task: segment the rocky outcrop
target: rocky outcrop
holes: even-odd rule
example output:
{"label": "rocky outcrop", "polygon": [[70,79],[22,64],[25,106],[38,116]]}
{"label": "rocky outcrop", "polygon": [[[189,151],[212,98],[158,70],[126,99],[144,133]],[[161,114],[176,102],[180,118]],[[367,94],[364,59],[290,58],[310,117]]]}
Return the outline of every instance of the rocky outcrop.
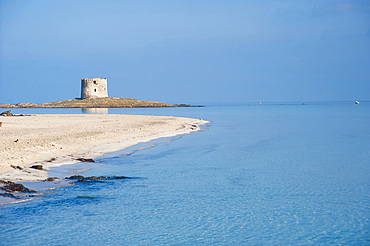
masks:
{"label": "rocky outcrop", "polygon": [[0,181],[1,183],[5,184],[4,186],[0,188],[2,190],[6,192],[17,192],[32,193],[36,192],[36,191],[26,188],[25,186],[21,184],[17,184],[11,181]]}
{"label": "rocky outcrop", "polygon": [[85,177],[81,175],[76,175],[68,177],[65,179],[73,180],[77,180],[79,182],[97,181],[106,180],[114,180],[127,179],[130,177],[122,176],[98,176],[100,177],[93,176],[89,177]]}
{"label": "rocky outcrop", "polygon": [[60,179],[56,177],[50,177],[42,181],[45,182],[49,182],[60,181]]}
{"label": "rocky outcrop", "polygon": [[[6,116],[4,117],[9,116],[31,116],[29,115],[21,114],[17,115],[19,114],[13,114],[12,115],[11,110],[7,111],[5,111],[0,114],[0,116]],[[1,109],[1,105],[0,107]]]}
{"label": "rocky outcrop", "polygon": [[30,168],[38,170],[44,170],[43,166],[41,165],[34,165],[30,167]]}
{"label": "rocky outcrop", "polygon": [[83,162],[96,162],[92,159],[84,158],[77,158],[76,160]]}
{"label": "rocky outcrop", "polygon": [[11,165],[12,168],[20,170],[24,170],[23,169],[21,166],[17,166]]}
{"label": "rocky outcrop", "polygon": [[14,116],[11,112],[11,110],[7,111],[5,111],[0,114],[0,116]]}
{"label": "rocky outcrop", "polygon": [[13,194],[9,193],[0,193],[0,196],[10,198],[16,198]]}

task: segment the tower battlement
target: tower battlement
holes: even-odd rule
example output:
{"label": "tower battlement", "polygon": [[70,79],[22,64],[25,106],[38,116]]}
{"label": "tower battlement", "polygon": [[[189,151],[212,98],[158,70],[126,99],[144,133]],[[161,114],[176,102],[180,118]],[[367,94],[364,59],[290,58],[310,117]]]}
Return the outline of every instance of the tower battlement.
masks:
{"label": "tower battlement", "polygon": [[88,78],[82,79],[81,80],[81,99],[95,98],[104,97],[108,97],[107,83],[107,79],[106,78],[102,79],[100,77],[89,79]]}

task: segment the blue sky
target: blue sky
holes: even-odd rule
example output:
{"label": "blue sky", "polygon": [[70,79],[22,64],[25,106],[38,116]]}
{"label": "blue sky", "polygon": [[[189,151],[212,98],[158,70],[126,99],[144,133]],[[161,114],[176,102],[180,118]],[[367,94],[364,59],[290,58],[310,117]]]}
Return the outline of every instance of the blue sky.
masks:
{"label": "blue sky", "polygon": [[110,96],[178,103],[207,102],[297,101],[344,100],[370,100],[370,1],[320,0],[295,1],[265,0],[257,1],[221,0],[131,0],[85,0],[31,0],[0,0],[0,103],[39,102],[55,101],[80,97],[80,78],[107,77]]}

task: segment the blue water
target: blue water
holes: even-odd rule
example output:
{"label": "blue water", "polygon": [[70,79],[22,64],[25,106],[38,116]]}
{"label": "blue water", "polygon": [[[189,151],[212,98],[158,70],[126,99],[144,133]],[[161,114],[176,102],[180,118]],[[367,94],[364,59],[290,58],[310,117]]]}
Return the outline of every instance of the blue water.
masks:
{"label": "blue water", "polygon": [[[369,245],[370,165],[370,103],[332,102],[326,103],[286,104],[282,103],[266,104],[211,104],[203,108],[123,109],[110,109],[108,113],[148,114],[181,116],[206,119],[212,122],[205,130],[178,138],[174,141],[162,140],[154,147],[126,154],[139,146],[99,158],[84,175],[122,175],[136,178],[92,183],[79,183],[74,186],[54,190],[33,201],[0,206],[0,245],[207,245],[211,244],[228,245],[283,245],[287,244],[320,245]],[[63,113],[80,113],[76,110],[63,110]],[[46,113],[42,109],[28,112]]]}

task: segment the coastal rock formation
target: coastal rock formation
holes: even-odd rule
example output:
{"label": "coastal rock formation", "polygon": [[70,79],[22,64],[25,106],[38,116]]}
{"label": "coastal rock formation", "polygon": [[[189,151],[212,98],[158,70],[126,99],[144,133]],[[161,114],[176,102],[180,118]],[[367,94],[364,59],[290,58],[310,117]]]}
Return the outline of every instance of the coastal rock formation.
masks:
{"label": "coastal rock formation", "polygon": [[50,177],[42,181],[45,182],[49,182],[60,181],[60,179],[56,177]]}
{"label": "coastal rock formation", "polygon": [[[11,110],[7,111],[5,111],[0,114],[0,116],[6,116],[4,117],[11,116],[29,116],[31,115],[18,114],[20,115],[14,114],[13,113],[12,115]],[[0,104],[0,108],[5,108],[7,107],[4,105],[8,105],[9,104]],[[10,108],[14,108],[14,106],[10,105]],[[4,107],[1,107],[3,106],[4,106]]]}
{"label": "coastal rock formation", "polygon": [[26,188],[25,186],[21,184],[17,184],[11,181],[0,181],[0,183],[4,183],[6,185],[3,187],[1,187],[1,191],[2,190],[6,192],[21,192],[32,193],[36,192],[36,191]]}
{"label": "coastal rock formation", "polygon": [[120,176],[98,176],[100,177],[93,176],[89,177],[85,177],[81,175],[73,175],[75,176],[68,177],[65,179],[73,180],[77,180],[79,182],[97,181],[104,180],[114,180],[127,179],[130,177]]}
{"label": "coastal rock formation", "polygon": [[13,194],[9,193],[0,193],[0,196],[10,198],[15,198],[15,196]]}
{"label": "coastal rock formation", "polygon": [[38,170],[44,170],[43,166],[41,165],[34,165],[29,168],[32,168]]}
{"label": "coastal rock formation", "polygon": [[86,158],[77,158],[76,160],[83,162],[96,162],[92,159]]}
{"label": "coastal rock formation", "polygon": [[0,116],[13,116],[13,113],[12,115],[11,110],[3,112],[0,114]]}
{"label": "coastal rock formation", "polygon": [[12,168],[20,170],[24,170],[23,169],[21,166],[17,166],[11,165]]}

